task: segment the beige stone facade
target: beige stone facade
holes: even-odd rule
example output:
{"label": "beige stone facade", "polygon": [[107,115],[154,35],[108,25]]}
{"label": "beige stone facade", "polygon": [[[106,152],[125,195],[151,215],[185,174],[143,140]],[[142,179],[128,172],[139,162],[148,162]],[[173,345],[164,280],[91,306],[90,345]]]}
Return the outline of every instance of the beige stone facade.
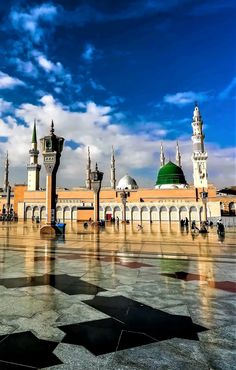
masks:
{"label": "beige stone facade", "polygon": [[[168,221],[169,222],[178,222],[186,217],[190,220],[200,221],[203,220],[203,210],[204,208],[200,194],[193,186],[187,189],[174,189],[170,190],[150,189],[141,188],[129,193],[126,206],[126,219],[131,221],[148,222]],[[85,188],[67,190],[57,190],[58,198],[56,209],[56,220],[69,220],[80,221],[87,220],[93,216],[93,205],[94,200],[92,191]],[[36,191],[32,192],[25,190],[19,186],[15,188],[15,197],[18,201],[17,209],[19,219],[30,219],[34,216],[44,220],[46,217],[45,191]],[[100,218],[108,221],[112,217],[123,219],[123,209],[119,193],[112,189],[102,188],[100,195]],[[216,190],[214,186],[209,186],[208,192],[207,211],[207,217],[211,219],[220,217],[221,213],[221,205],[222,199],[216,196]],[[236,196],[234,200],[236,203]]]}

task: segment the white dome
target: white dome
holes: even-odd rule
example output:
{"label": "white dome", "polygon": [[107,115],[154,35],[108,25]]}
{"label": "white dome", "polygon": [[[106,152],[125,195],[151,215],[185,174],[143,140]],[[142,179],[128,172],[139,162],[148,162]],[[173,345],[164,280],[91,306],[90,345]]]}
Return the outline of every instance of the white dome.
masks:
{"label": "white dome", "polygon": [[121,190],[126,189],[130,189],[128,190],[134,189],[138,189],[138,186],[135,180],[136,179],[134,179],[128,175],[126,175],[120,179],[117,186],[117,189]]}

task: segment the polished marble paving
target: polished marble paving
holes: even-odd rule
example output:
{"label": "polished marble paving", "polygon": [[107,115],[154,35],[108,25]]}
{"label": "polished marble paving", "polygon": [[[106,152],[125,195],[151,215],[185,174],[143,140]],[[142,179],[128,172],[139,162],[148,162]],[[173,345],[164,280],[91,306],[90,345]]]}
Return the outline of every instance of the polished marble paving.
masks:
{"label": "polished marble paving", "polygon": [[143,230],[137,230],[137,224],[125,225],[107,225],[99,230],[89,227],[85,230],[81,224],[67,222],[65,238],[47,239],[40,237],[40,225],[29,223],[0,223],[0,369],[46,369],[50,370],[111,369],[184,369],[188,370],[215,369],[236,370],[236,347],[235,296],[236,290],[235,275],[236,229],[227,228],[224,238],[218,236],[213,226],[207,235],[192,234],[188,228],[181,229],[177,224],[143,223]]}

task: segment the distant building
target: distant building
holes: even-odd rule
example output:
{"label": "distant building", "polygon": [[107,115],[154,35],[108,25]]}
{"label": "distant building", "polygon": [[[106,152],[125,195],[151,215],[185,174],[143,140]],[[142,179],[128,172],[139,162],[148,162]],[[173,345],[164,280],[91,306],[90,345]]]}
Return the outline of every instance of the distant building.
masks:
{"label": "distant building", "polygon": [[[187,183],[182,166],[179,144],[176,144],[176,164],[170,161],[166,163],[163,145],[161,142],[160,159],[160,167],[154,188],[139,188],[135,179],[128,175],[121,178],[116,185],[115,153],[113,147],[111,152],[110,181],[111,187],[102,187],[100,195],[100,219],[110,220],[112,216],[121,220],[124,212],[120,194],[124,189],[127,195],[126,204],[126,219],[132,221],[157,221],[178,222],[186,217],[190,220],[200,221],[204,219],[206,211],[208,219],[217,219],[224,212],[226,213],[227,207],[231,214],[235,214],[236,195],[217,194],[216,187],[208,183],[207,162],[208,156],[204,147],[203,123],[198,105],[194,109],[192,125],[193,129],[192,141],[193,145],[192,157],[193,169],[193,186]],[[38,216],[43,221],[46,217],[45,190],[40,190],[39,185],[40,166],[38,160],[36,125],[34,124],[30,155],[30,162],[27,167],[28,173],[28,185],[15,185],[14,190],[14,198],[12,198],[12,206],[20,219],[28,220]],[[57,196],[56,219],[80,221],[93,218],[93,193],[91,189],[91,160],[89,147],[88,154],[85,179],[86,187],[70,189],[57,189]],[[9,164],[8,159],[5,168],[4,188],[8,180],[8,170]],[[0,206],[2,212],[4,208],[4,191],[0,196]]]}

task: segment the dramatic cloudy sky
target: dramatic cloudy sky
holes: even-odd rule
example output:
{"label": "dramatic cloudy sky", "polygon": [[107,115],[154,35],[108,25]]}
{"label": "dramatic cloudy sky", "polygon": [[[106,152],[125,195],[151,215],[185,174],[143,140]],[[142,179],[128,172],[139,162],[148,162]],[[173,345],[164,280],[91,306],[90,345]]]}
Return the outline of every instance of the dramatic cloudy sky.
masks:
{"label": "dramatic cloudy sky", "polygon": [[[93,164],[97,161],[100,169],[105,173],[104,185],[109,183],[110,152],[113,144],[116,151],[117,178],[129,172],[141,186],[153,186],[159,164],[159,148],[162,141],[167,158],[174,160],[176,139],[178,139],[183,158],[183,167],[188,181],[192,183],[191,142],[191,122],[194,102],[198,101],[204,122],[207,149],[209,156],[208,165],[209,179],[219,187],[235,184],[235,154],[236,150],[235,117],[236,80],[235,59],[235,31],[236,5],[234,0],[121,0],[117,1],[103,0],[60,0],[54,1],[10,0],[0,2],[0,179],[2,179],[5,151],[9,150],[10,166],[10,180],[12,184],[25,182],[27,177],[26,167],[32,132],[33,119],[37,120],[38,138],[48,133],[51,120],[55,122],[56,133],[66,138],[58,178],[58,185],[71,186],[84,185],[87,146],[90,145]],[[44,186],[44,169],[42,169],[41,186]]]}

